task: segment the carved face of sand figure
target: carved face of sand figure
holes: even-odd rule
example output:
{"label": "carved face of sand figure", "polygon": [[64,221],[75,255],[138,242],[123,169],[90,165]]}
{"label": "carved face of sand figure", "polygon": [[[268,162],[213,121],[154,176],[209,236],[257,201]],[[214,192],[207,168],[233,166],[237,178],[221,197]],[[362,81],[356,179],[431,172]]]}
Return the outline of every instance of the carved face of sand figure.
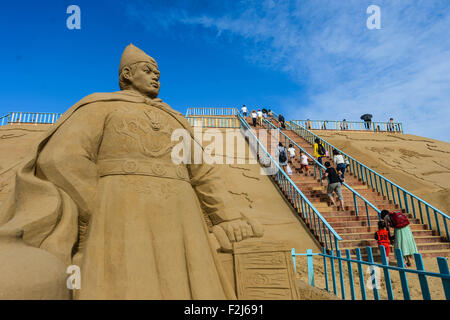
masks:
{"label": "carved face of sand figure", "polygon": [[158,96],[160,85],[159,81],[160,73],[157,67],[150,63],[146,62],[140,62],[135,64],[132,68],[128,66],[123,68],[123,77],[129,81],[129,85],[127,89],[136,91],[142,94],[151,98],[155,98]]}

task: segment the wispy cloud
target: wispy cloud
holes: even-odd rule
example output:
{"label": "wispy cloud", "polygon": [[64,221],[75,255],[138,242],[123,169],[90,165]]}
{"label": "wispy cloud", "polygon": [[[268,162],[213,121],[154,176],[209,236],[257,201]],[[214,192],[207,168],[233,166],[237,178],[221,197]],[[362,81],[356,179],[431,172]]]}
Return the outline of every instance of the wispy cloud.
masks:
{"label": "wispy cloud", "polygon": [[[170,6],[155,6],[151,1],[128,5],[129,14],[152,30],[163,27],[166,31],[181,24],[197,35],[198,28],[211,31],[205,37],[211,41],[219,39],[240,39],[245,58],[258,65],[288,73],[302,88],[302,99],[306,104],[299,106],[295,95],[281,99],[278,108],[287,114],[287,118],[345,119],[358,119],[362,113],[372,113],[375,120],[382,121],[392,117],[405,123],[405,129],[411,133],[449,141],[448,134],[450,127],[450,70],[450,3],[446,0],[385,1],[351,0],[346,1],[318,0],[277,1],[273,0],[257,1],[235,1],[227,5],[201,1],[183,1]],[[366,28],[367,6],[375,4],[381,7],[381,30],[370,30]]]}

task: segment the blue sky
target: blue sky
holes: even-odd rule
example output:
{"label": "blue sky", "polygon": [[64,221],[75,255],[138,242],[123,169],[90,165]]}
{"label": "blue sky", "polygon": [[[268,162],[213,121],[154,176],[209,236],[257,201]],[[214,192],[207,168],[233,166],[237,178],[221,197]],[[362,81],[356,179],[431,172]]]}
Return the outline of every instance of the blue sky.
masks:
{"label": "blue sky", "polygon": [[[450,0],[367,0],[229,1],[176,0],[172,1],[113,1],[97,0],[47,1],[4,2],[0,13],[1,57],[3,74],[0,89],[0,114],[17,111],[63,112],[82,97],[94,92],[118,91],[118,68],[123,48],[132,42],[157,60],[161,73],[161,98],[182,113],[190,106],[246,106],[268,107],[284,114],[287,119],[301,119],[358,120],[362,113],[372,113],[375,121],[385,121],[390,117],[403,122],[407,132],[449,142],[450,115]],[[81,7],[81,30],[70,30],[66,28],[67,8],[71,3]],[[381,7],[381,30],[370,30],[366,27],[367,7],[373,4]]]}

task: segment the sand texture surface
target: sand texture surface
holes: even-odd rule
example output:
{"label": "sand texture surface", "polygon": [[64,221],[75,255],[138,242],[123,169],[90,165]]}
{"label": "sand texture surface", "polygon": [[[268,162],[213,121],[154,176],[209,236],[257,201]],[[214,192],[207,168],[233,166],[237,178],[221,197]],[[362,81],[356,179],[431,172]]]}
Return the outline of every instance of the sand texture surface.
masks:
{"label": "sand texture surface", "polygon": [[314,131],[327,141],[377,172],[434,206],[448,215],[450,211],[450,143],[408,134],[350,132]]}
{"label": "sand texture surface", "polygon": [[[410,190],[444,211],[448,212],[450,207],[449,199],[450,177],[450,144],[434,140],[408,135],[345,133],[335,133],[327,132],[322,134],[324,138],[389,178]],[[296,215],[269,177],[260,174],[260,166],[256,164],[248,164],[248,144],[246,146],[245,164],[236,164],[238,156],[233,156],[233,163],[220,165],[224,172],[223,181],[232,197],[246,215],[259,220],[263,224],[265,231],[263,239],[270,240],[283,240],[298,253],[305,253],[308,248],[321,253],[321,249],[304,224]],[[16,169],[26,156],[33,144],[47,129],[48,125],[10,125],[0,127],[0,205],[10,189]],[[307,291],[307,273],[306,258],[297,257],[297,276],[301,284],[304,299],[330,299],[329,295],[321,290]],[[325,289],[322,259],[315,257],[316,288]],[[433,299],[444,299],[441,280],[428,278]],[[415,275],[408,276],[411,294],[414,299],[421,299],[419,283]],[[400,292],[401,286],[396,272],[391,272],[396,299],[402,299]],[[435,258],[424,259],[425,270],[438,272]],[[222,157],[224,164],[227,158],[224,151],[216,150],[212,154]],[[355,285],[359,289],[356,265],[353,266]],[[340,292],[339,278],[337,280],[338,292]],[[347,299],[351,289],[346,288]],[[371,293],[368,289],[368,298],[372,299]],[[381,297],[385,300],[386,294],[382,293]],[[329,277],[330,288],[332,289],[331,278]],[[348,270],[344,264],[344,271]]]}

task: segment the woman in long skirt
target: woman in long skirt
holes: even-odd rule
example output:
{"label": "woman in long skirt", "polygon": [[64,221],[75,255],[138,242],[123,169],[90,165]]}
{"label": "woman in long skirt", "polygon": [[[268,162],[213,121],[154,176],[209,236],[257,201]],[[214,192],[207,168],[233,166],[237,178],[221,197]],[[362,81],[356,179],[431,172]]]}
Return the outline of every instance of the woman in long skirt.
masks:
{"label": "woman in long skirt", "polygon": [[409,267],[411,266],[411,259],[413,254],[418,252],[417,248],[412,231],[410,225],[400,228],[396,228],[396,227],[390,218],[388,210],[381,210],[381,217],[385,222],[387,227],[394,227],[394,234],[395,238],[394,243],[394,249],[401,249],[403,257],[405,258],[406,265]]}

